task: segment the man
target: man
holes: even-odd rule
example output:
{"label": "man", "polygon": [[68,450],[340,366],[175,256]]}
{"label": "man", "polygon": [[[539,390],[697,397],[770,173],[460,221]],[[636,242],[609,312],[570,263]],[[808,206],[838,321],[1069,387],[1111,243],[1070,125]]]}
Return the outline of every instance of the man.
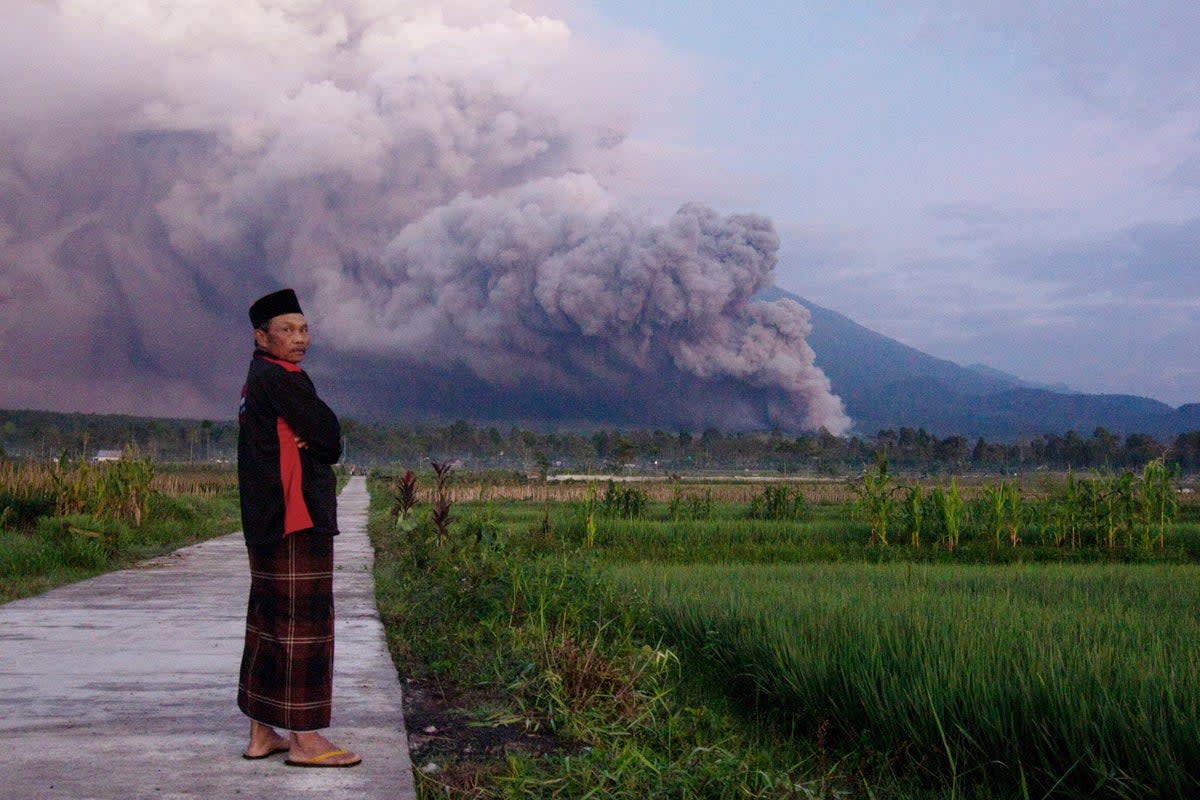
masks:
{"label": "man", "polygon": [[251,584],[244,649],[238,688],[238,706],[251,719],[249,743],[243,755],[252,760],[287,751],[287,765],[315,767],[348,767],[361,763],[358,755],[332,745],[319,731],[329,726],[331,710],[334,618],[332,588],[333,536],[337,534],[335,464],[342,454],[339,419],[317,395],[313,383],[300,367],[310,341],[308,328],[294,291],[286,289],[261,297],[248,310],[256,345],[239,409],[238,471],[242,521],[249,554]]}

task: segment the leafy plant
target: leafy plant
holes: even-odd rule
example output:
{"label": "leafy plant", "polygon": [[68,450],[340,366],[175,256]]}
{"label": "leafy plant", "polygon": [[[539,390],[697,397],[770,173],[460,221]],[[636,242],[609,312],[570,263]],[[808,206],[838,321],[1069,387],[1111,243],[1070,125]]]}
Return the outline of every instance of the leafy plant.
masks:
{"label": "leafy plant", "polygon": [[450,513],[452,503],[450,497],[448,485],[448,479],[453,467],[453,462],[432,462],[431,466],[435,474],[435,483],[433,499],[429,518],[434,526],[437,546],[442,546],[448,535],[448,527],[454,519]]}
{"label": "leafy plant", "polygon": [[393,478],[390,486],[393,502],[390,514],[395,527],[404,530],[410,530],[415,526],[410,517],[412,510],[417,502],[417,479],[415,474],[411,469],[407,469],[404,473]]}
{"label": "leafy plant", "polygon": [[959,491],[957,480],[952,478],[949,489],[943,490],[939,487],[932,490],[931,494],[945,537],[945,543],[947,550],[953,552],[958,550],[963,521],[964,509],[964,502]]}
{"label": "leafy plant", "polygon": [[649,501],[649,495],[645,490],[629,484],[621,484],[609,479],[605,494],[601,502],[601,512],[606,516],[627,519],[636,519],[641,517],[645,514]]}
{"label": "leafy plant", "polygon": [[1002,538],[1007,537],[1011,546],[1015,547],[1020,543],[1021,502],[1017,484],[1003,481],[996,485],[987,487],[984,492],[988,516],[988,527],[992,534],[994,547],[999,548]]}
{"label": "leafy plant", "polygon": [[715,507],[712,489],[707,487],[702,493],[690,495],[687,499],[687,506],[689,518],[693,520],[703,521],[713,519]]}
{"label": "leafy plant", "polygon": [[925,503],[923,491],[920,484],[916,484],[909,488],[903,504],[905,524],[908,531],[911,546],[916,547],[920,546],[922,530],[925,522]]}
{"label": "leafy plant", "polygon": [[1141,516],[1147,544],[1154,543],[1161,550],[1165,548],[1165,532],[1178,513],[1178,501],[1175,483],[1178,469],[1175,465],[1167,466],[1161,457],[1146,464],[1142,474],[1142,487]]}
{"label": "leafy plant", "polygon": [[596,520],[595,520],[597,500],[596,499],[596,488],[594,483],[589,483],[582,511],[584,519],[585,540],[584,541],[585,546],[589,549],[593,548],[595,544],[596,530]]}
{"label": "leafy plant", "polygon": [[895,506],[895,494],[900,488],[894,484],[888,470],[888,458],[886,450],[881,449],[876,453],[874,467],[865,470],[860,480],[852,487],[858,498],[858,507],[861,512],[866,514],[870,525],[870,542],[885,546],[889,544],[888,535],[890,522]]}
{"label": "leafy plant", "polygon": [[1082,522],[1086,507],[1084,500],[1084,491],[1076,480],[1073,472],[1069,470],[1064,490],[1053,502],[1053,517],[1056,528],[1055,545],[1066,541],[1072,550],[1080,547]]}
{"label": "leafy plant", "polygon": [[805,511],[806,503],[803,495],[797,488],[787,485],[769,485],[764,487],[760,495],[752,499],[749,516],[753,519],[778,520],[792,520],[799,519]]}
{"label": "leafy plant", "polygon": [[62,515],[89,513],[97,518],[126,521],[135,527],[141,526],[155,473],[149,460],[136,458],[134,451],[126,450],[125,456],[119,461],[103,465],[91,465],[81,457],[73,466],[65,453],[61,456],[51,473],[55,502],[55,514]]}

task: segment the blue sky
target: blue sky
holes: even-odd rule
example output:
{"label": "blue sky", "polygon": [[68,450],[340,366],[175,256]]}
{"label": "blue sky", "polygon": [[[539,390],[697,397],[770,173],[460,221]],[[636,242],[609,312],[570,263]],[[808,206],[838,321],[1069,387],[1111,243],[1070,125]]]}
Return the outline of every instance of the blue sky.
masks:
{"label": "blue sky", "polygon": [[641,100],[631,136],[675,163],[670,185],[647,190],[659,203],[696,198],[725,211],[754,211],[771,217],[782,237],[777,284],[931,354],[966,364],[980,362],[1031,380],[1065,384],[1086,392],[1140,394],[1175,404],[1200,401],[1200,286],[1196,264],[1200,248],[1200,57],[1192,44],[1200,33],[1200,5],[1184,2],[921,3],[651,2],[596,0],[578,11],[574,29],[640,51],[648,74],[661,76],[628,89]]}

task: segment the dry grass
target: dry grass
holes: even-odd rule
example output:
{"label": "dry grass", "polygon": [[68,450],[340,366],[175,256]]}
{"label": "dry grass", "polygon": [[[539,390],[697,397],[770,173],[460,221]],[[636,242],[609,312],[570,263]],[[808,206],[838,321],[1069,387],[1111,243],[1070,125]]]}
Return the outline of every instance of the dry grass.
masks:
{"label": "dry grass", "polygon": [[237,489],[237,474],[234,465],[211,466],[207,465],[157,467],[151,486],[153,490],[173,495],[200,496],[213,496]]}
{"label": "dry grass", "polygon": [[[482,479],[469,473],[459,473],[449,482],[449,498],[452,503],[475,502],[490,500],[511,500],[535,503],[558,502],[584,503],[590,491],[602,492],[610,479],[634,482],[654,502],[668,503],[677,490],[687,494],[696,490],[711,491],[713,502],[747,504],[762,494],[764,484],[786,484],[799,490],[806,502],[816,504],[855,503],[857,496],[853,489],[857,479],[796,477],[688,476],[677,479],[662,477],[640,477],[634,478],[599,475],[593,477],[534,479],[524,482]],[[1062,488],[1066,479],[1065,473],[1039,473],[1007,478],[990,475],[955,476],[963,501],[969,501],[983,496],[1000,481],[1007,480],[1017,484],[1023,500],[1046,499]],[[1181,511],[1189,507],[1200,508],[1200,480],[1180,481],[1182,492],[1179,497]],[[920,477],[897,475],[896,483],[906,486],[920,484],[926,489],[948,486],[952,476]],[[429,503],[432,498],[432,481],[427,477],[418,483],[417,496],[420,502]]]}
{"label": "dry grass", "polygon": [[50,465],[30,462],[0,462],[0,493],[16,497],[29,497],[50,494],[54,492],[53,470]]}
{"label": "dry grass", "polygon": [[[232,465],[190,465],[184,466],[156,465],[151,486],[152,490],[174,495],[199,496],[211,496],[235,489],[237,485],[236,471]],[[53,494],[56,488],[54,478],[56,465],[43,462],[19,461],[0,461],[0,493],[23,497]],[[95,468],[104,470],[105,464],[96,464]]]}
{"label": "dry grass", "polygon": [[[556,480],[501,484],[475,479],[468,475],[457,476],[449,488],[451,501],[457,503],[493,500],[512,500],[538,503],[551,502],[584,502],[590,491],[603,493],[610,476],[597,476],[591,479]],[[637,485],[654,502],[669,502],[677,490],[686,494],[698,490],[711,491],[713,502],[730,503],[747,503],[762,494],[764,481],[749,481],[714,478],[686,478],[678,481],[661,478],[638,480]],[[799,487],[808,502],[851,502],[854,496],[845,480],[787,479],[786,483]],[[427,480],[418,490],[419,501],[428,503],[433,495]]]}

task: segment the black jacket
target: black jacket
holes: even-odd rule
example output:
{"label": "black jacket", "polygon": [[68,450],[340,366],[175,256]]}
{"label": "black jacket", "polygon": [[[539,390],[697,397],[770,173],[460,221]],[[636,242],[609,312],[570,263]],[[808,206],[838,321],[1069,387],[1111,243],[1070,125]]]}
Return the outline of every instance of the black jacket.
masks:
{"label": "black jacket", "polygon": [[[340,423],[331,409],[318,398],[312,381],[298,365],[272,358],[265,352],[256,350],[250,365],[239,412],[238,469],[242,524],[248,547],[281,541],[285,535],[308,529],[333,535],[337,533],[336,504],[336,479],[331,466],[341,457]],[[303,449],[296,446],[295,435],[308,444]]]}

